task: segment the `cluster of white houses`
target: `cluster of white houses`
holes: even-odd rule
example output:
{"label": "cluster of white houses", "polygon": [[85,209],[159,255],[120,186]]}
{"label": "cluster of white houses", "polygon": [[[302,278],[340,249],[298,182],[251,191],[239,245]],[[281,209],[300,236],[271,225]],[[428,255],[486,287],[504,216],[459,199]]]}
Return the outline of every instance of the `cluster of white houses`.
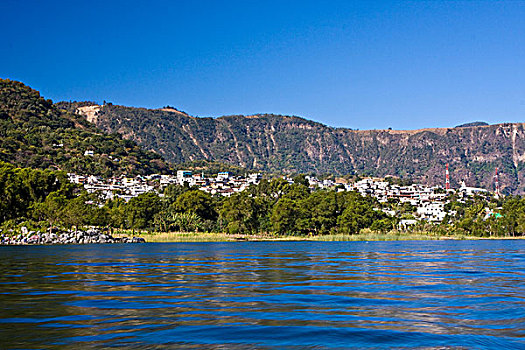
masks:
{"label": "cluster of white houses", "polygon": [[88,193],[100,193],[104,199],[112,199],[119,197],[127,201],[132,198],[144,193],[152,191],[160,192],[161,189],[170,184],[185,185],[192,187],[197,187],[201,190],[214,195],[218,195],[229,196],[236,192],[240,192],[244,190],[252,184],[258,184],[262,178],[261,174],[257,173],[251,174],[245,177],[233,176],[228,172],[224,172],[218,173],[216,177],[206,177],[202,174],[194,174],[190,171],[180,170],[174,175],[164,175],[156,174],[145,176],[128,177],[123,175],[107,179],[92,175],[81,175],[70,173],[68,175],[69,180],[74,183],[83,185]]}
{"label": "cluster of white houses", "polygon": [[[157,174],[130,178],[124,175],[107,179],[91,175],[68,174],[70,182],[82,184],[89,193],[98,192],[106,199],[113,199],[119,197],[127,201],[143,193],[154,191],[159,193],[166,186],[172,184],[194,186],[205,192],[215,195],[230,196],[234,193],[242,191],[252,185],[257,185],[262,178],[260,173],[250,174],[244,177],[234,176],[228,172],[220,172],[214,177],[206,177],[202,174],[195,174],[190,171],[180,170],[174,175],[161,175]],[[440,222],[447,214],[445,207],[448,195],[452,193],[458,193],[465,197],[488,192],[484,189],[468,187],[463,184],[459,190],[446,190],[439,186],[431,187],[419,184],[415,184],[407,186],[396,185],[379,178],[367,178],[351,183],[340,181],[325,180],[321,181],[314,177],[306,176],[311,188],[338,188],[338,191],[356,191],[365,196],[371,196],[377,198],[379,202],[387,202],[391,199],[397,200],[402,203],[407,202],[416,207],[418,218],[432,222]],[[284,177],[289,183],[293,183],[292,179]],[[384,211],[391,215],[395,215],[395,212]],[[414,222],[405,222],[404,224],[411,224]]]}

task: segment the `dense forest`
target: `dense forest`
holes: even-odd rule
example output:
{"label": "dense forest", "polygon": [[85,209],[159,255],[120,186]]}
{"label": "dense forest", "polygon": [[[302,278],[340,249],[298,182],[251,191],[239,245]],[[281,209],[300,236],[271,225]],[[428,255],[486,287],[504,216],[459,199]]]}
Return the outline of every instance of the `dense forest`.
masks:
{"label": "dense forest", "polygon": [[106,134],[80,116],[58,108],[49,100],[42,98],[38,92],[18,82],[0,79],[0,160],[18,166],[39,169],[49,169],[108,176],[121,173],[132,174],[160,173],[168,171],[169,167],[159,154],[142,150],[134,141],[123,139],[119,134]]}
{"label": "dense forest", "polygon": [[[414,218],[415,207],[393,200],[387,203],[380,203],[372,197],[364,197],[355,192],[331,190],[310,190],[303,175],[296,176],[293,185],[282,179],[263,180],[260,184],[230,197],[212,196],[197,189],[170,184],[162,190],[162,197],[154,192],[145,193],[126,202],[121,199],[102,201],[96,193],[88,194],[81,188],[69,183],[64,172],[16,168],[8,163],[0,163],[0,195],[3,199],[0,203],[0,226],[6,231],[24,226],[33,229],[45,229],[52,226],[67,228],[83,226],[93,226],[123,229],[159,231],[190,231],[223,232],[233,234],[298,235],[357,234],[364,229],[385,233],[398,229],[399,220]],[[523,235],[525,231],[525,198],[509,196],[503,199],[475,197],[466,201],[454,198],[446,205],[457,214],[448,217],[440,224],[422,223],[410,229],[437,233],[442,235],[453,234],[476,236],[512,236]],[[487,217],[485,208],[494,209],[499,214]],[[394,210],[396,214],[392,217],[382,209]]]}
{"label": "dense forest", "polygon": [[[298,117],[267,114],[247,116],[228,116],[217,118],[197,118],[171,108],[155,109],[134,108],[107,104],[95,107],[98,111],[89,119],[104,131],[120,133],[125,138],[133,140],[147,149],[156,151],[169,161],[176,163],[199,160],[219,161],[251,169],[279,173],[305,173],[350,175],[363,174],[383,177],[389,175],[413,179],[418,182],[432,185],[443,184],[444,165],[450,163],[451,185],[458,188],[462,180],[468,185],[493,190],[493,179],[496,167],[499,168],[501,190],[507,194],[525,194],[525,123],[511,123],[495,125],[469,124],[456,128],[430,129],[406,131],[388,130],[371,130],[363,131],[330,127]],[[84,105],[67,104],[67,108],[73,112]]]}

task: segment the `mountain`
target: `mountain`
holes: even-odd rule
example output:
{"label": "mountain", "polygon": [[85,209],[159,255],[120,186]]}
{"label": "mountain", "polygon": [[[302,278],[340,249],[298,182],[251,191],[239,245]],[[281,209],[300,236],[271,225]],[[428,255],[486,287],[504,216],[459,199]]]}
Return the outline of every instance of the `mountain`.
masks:
{"label": "mountain", "polygon": [[145,174],[155,172],[166,172],[169,166],[158,154],[145,151],[133,141],[124,139],[118,134],[107,134],[81,116],[58,108],[49,100],[42,98],[38,92],[19,82],[4,79],[0,79],[0,160],[21,167],[27,167],[39,169],[56,169],[74,172],[108,176],[121,173],[128,174]]}
{"label": "mountain", "polygon": [[298,117],[267,114],[246,116],[228,116],[217,118],[195,118],[172,107],[157,109],[134,108],[107,104],[101,106],[91,102],[63,102],[55,104],[41,97],[38,92],[19,82],[0,79],[0,160],[22,167],[59,169],[67,171],[100,175],[164,173],[170,171],[167,161],[202,169],[222,163],[230,164],[233,169],[245,168],[280,173],[314,173],[351,174],[383,176],[389,175],[412,179],[430,184],[443,184],[445,163],[450,163],[451,182],[454,187],[464,180],[468,185],[493,189],[494,168],[499,167],[500,186],[505,193],[525,194],[525,123],[509,123],[493,125],[470,123],[457,128],[442,128],[405,131],[387,130],[373,130],[363,131],[331,127]]}
{"label": "mountain", "polygon": [[485,126],[489,125],[488,123],[480,121],[474,121],[476,122],[471,122],[463,124],[456,126],[456,128],[467,127],[481,126]]}
{"label": "mountain", "polygon": [[172,108],[154,109],[136,108],[113,105],[90,105],[70,104],[64,107],[86,116],[88,120],[106,132],[116,132],[150,150],[158,152],[168,161],[179,163],[196,160],[220,161],[256,170],[264,170],[274,172],[305,173],[364,174],[379,176],[391,175],[404,178],[409,177],[427,184],[443,184],[445,164],[450,163],[451,184],[456,187],[464,180],[468,186],[478,186],[492,190],[495,168],[499,167],[501,189],[507,193],[525,193],[525,123],[511,123],[453,128],[442,128],[402,131],[392,130],[373,130],[361,131],[342,128],[334,128],[298,117],[266,114],[246,116],[239,115],[216,118],[197,118]]}

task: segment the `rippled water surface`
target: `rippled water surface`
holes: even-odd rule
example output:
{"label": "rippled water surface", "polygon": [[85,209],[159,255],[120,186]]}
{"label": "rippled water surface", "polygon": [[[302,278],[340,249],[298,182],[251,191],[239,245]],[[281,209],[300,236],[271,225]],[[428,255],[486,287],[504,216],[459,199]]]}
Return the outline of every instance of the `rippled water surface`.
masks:
{"label": "rippled water surface", "polygon": [[525,349],[525,241],[423,241],[417,242],[262,242],[60,246],[32,246],[0,247],[0,348],[127,348],[276,349],[417,348],[474,348]]}

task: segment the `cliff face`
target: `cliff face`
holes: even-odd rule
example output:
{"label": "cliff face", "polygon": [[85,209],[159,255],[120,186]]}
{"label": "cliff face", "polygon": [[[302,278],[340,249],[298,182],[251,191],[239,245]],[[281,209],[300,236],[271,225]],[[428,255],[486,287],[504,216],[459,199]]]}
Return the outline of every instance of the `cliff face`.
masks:
{"label": "cliff face", "polygon": [[443,184],[445,163],[450,163],[451,183],[457,187],[462,179],[469,185],[493,189],[493,176],[497,166],[500,170],[500,181],[502,189],[508,193],[525,193],[525,124],[521,123],[408,131],[377,130],[361,131],[339,128],[333,128],[297,117],[270,115],[242,116],[230,116],[218,118],[195,118],[173,109],[153,110],[106,105],[100,107],[96,114],[90,109],[89,119],[106,132],[116,132],[163,156],[167,161],[178,162],[201,159],[231,163],[248,168],[280,172],[358,174],[408,176],[429,184]]}

